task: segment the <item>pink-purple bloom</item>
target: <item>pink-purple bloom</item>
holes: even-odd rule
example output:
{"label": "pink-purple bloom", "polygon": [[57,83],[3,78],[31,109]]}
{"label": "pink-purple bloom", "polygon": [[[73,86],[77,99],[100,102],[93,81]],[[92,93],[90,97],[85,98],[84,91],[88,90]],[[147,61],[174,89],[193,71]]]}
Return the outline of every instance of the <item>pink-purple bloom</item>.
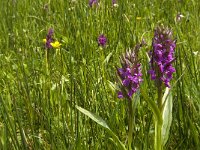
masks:
{"label": "pink-purple bloom", "polygon": [[103,46],[104,47],[105,46],[107,42],[107,38],[102,34],[98,37],[98,44],[99,46]]}
{"label": "pink-purple bloom", "polygon": [[125,98],[131,99],[132,96],[138,89],[142,80],[141,64],[139,63],[138,56],[138,52],[142,44],[138,45],[136,45],[136,47],[132,50],[127,51],[124,55],[121,56],[121,62],[122,68],[118,68],[117,71],[117,73],[121,82],[120,90],[118,93],[118,98],[122,98],[127,97]]}
{"label": "pink-purple bloom", "polygon": [[52,28],[50,28],[46,37],[46,41],[45,46],[47,49],[53,48],[52,47],[50,43],[53,42],[53,37],[52,39],[53,33],[54,32]]}
{"label": "pink-purple bloom", "polygon": [[98,0],[89,0],[89,6],[92,7],[93,5],[97,5],[98,4]]}
{"label": "pink-purple bloom", "polygon": [[115,5],[117,3],[116,0],[112,0],[112,5]]}
{"label": "pink-purple bloom", "polygon": [[172,39],[172,31],[163,27],[157,27],[154,33],[154,37],[152,43],[153,48],[150,52],[149,54],[151,59],[150,62],[150,68],[149,72],[152,80],[156,80],[156,83],[161,86],[162,82],[164,83],[166,87],[170,87],[169,81],[170,82],[172,78],[172,74],[175,72],[175,68],[172,66],[172,62],[175,60],[174,56],[174,52],[176,45],[176,41]]}

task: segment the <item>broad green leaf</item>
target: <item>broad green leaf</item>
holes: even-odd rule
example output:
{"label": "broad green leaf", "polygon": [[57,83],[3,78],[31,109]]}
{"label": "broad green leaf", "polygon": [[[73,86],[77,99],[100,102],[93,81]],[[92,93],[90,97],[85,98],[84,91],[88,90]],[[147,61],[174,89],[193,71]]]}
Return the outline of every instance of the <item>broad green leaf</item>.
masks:
{"label": "broad green leaf", "polygon": [[76,108],[81,112],[87,116],[100,125],[106,129],[108,133],[112,136],[115,142],[117,142],[118,148],[123,149],[121,150],[126,150],[125,146],[114,133],[109,127],[105,121],[99,116],[87,110],[76,105]]}
{"label": "broad green leaf", "polygon": [[169,88],[166,88],[165,92],[162,99],[163,105],[162,120],[163,118],[162,131],[162,145],[164,146],[166,143],[168,139],[169,135],[169,133],[172,121],[172,110],[173,104],[172,99],[172,95]]}
{"label": "broad green leaf", "polygon": [[110,129],[107,124],[102,118],[95,114],[81,107],[77,106],[75,107],[81,112],[87,116],[100,125],[110,130]]}

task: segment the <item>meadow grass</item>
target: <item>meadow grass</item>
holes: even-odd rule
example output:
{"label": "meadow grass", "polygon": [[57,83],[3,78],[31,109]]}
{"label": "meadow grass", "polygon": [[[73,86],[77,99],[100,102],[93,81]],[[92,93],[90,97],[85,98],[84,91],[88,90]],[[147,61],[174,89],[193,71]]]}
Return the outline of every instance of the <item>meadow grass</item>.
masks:
{"label": "meadow grass", "polygon": [[[159,24],[163,24],[171,28],[177,41],[175,66],[176,70],[172,83],[173,105],[173,118],[168,141],[164,149],[199,149],[200,145],[200,73],[200,61],[199,57],[200,39],[200,3],[196,0],[161,0],[144,1],[118,0],[118,7],[113,7],[110,0],[101,1],[99,6],[90,8],[87,0],[59,0],[40,1],[22,0],[0,0],[0,64],[1,68],[0,75],[0,149],[4,150],[15,149],[70,149],[116,149],[115,143],[109,134],[101,127],[78,111],[75,107],[77,105],[101,116],[123,143],[127,146],[128,119],[127,115],[128,101],[117,99],[117,94],[112,85],[116,83],[116,66],[120,65],[119,56],[144,38],[148,45],[140,50],[144,81],[140,86],[150,100],[154,100],[156,92],[154,84],[147,73],[149,68],[147,53],[150,49],[154,30]],[[136,106],[134,112],[133,149],[153,149],[154,132],[153,115],[142,94],[139,91],[136,95]],[[62,43],[60,51],[50,50],[48,56],[48,73],[45,58],[45,49],[42,40],[46,37],[49,27],[54,29],[54,37]],[[102,33],[108,38],[107,47],[99,48],[97,41],[97,37]],[[184,16],[179,22],[175,17],[180,13]]]}

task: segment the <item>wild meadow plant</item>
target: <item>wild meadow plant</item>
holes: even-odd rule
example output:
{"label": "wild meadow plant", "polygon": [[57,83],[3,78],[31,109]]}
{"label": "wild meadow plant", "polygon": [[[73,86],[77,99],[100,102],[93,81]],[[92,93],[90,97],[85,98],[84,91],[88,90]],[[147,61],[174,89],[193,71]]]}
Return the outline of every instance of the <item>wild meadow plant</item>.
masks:
{"label": "wild meadow plant", "polygon": [[[154,146],[155,150],[162,150],[167,141],[168,137],[168,133],[171,125],[171,120],[167,118],[172,115],[172,109],[171,100],[169,100],[169,93],[170,83],[169,83],[172,79],[172,75],[175,71],[175,69],[172,65],[175,59],[174,56],[176,44],[176,40],[172,40],[172,32],[170,29],[160,26],[155,29],[152,45],[152,49],[149,53],[150,59],[150,67],[149,74],[151,75],[151,79],[155,81],[155,85],[157,89],[157,103],[150,106],[153,111],[157,113],[154,118],[155,120],[155,131]],[[120,60],[122,68],[117,68],[117,74],[119,79],[118,98],[125,98],[128,102],[128,149],[130,150],[132,149],[133,131],[133,105],[132,101],[134,101],[133,97],[134,93],[136,93],[139,88],[142,81],[143,81],[142,77],[142,73],[140,61],[138,53],[140,48],[147,43],[142,40],[141,44],[137,44],[134,49],[127,50],[125,54],[120,57]],[[77,106],[77,108],[82,112],[104,127],[108,128],[108,127],[104,120],[105,125],[101,124],[102,120],[101,118],[95,118],[96,115],[94,115],[86,110]],[[104,47],[107,40],[103,34],[98,37],[98,45]],[[165,94],[163,92],[165,87],[167,87]],[[124,147],[121,142],[119,146]]]}
{"label": "wild meadow plant", "polygon": [[128,50],[125,54],[121,56],[121,64],[122,68],[117,68],[117,73],[119,77],[119,80],[121,84],[119,89],[121,90],[118,93],[118,98],[126,98],[124,99],[128,100],[128,116],[129,114],[128,125],[128,147],[130,150],[132,149],[132,145],[133,125],[133,105],[132,101],[135,99],[132,99],[134,93],[136,93],[139,88],[140,84],[142,81],[141,65],[139,61],[138,54],[139,50],[142,45],[143,44],[137,44],[133,50]]}
{"label": "wild meadow plant", "polygon": [[112,0],[112,5],[116,5],[117,4],[117,0]]}
{"label": "wild meadow plant", "polygon": [[49,52],[52,48],[56,49],[56,53],[57,51],[60,47],[62,44],[54,39],[53,36],[54,31],[51,27],[48,31],[48,34],[46,35],[46,39],[43,39],[44,45],[45,43],[45,53],[46,65],[46,69],[47,75],[49,71],[47,70],[49,70],[48,68],[49,64],[48,66],[49,62],[48,63],[49,59]]}
{"label": "wild meadow plant", "polygon": [[107,42],[107,38],[102,34],[100,36],[99,34],[98,41],[98,46],[100,46],[105,47]]}
{"label": "wild meadow plant", "polygon": [[[122,68],[117,68],[117,73],[119,80],[119,87],[118,98],[125,98],[128,102],[128,123],[128,146],[129,150],[133,149],[132,148],[132,143],[133,137],[132,139],[133,131],[133,100],[132,98],[134,93],[136,93],[139,88],[140,84],[142,81],[141,65],[139,61],[138,55],[139,49],[145,44],[143,43],[135,45],[135,48],[127,50],[125,54],[123,54],[120,58]],[[116,141],[119,149],[125,149],[124,145],[112,131],[108,126],[104,120],[95,114],[92,113],[78,106],[76,106],[77,109],[95,121],[102,126],[106,128]],[[98,39],[98,44],[104,47],[106,43],[107,39],[104,35],[100,35]]]}
{"label": "wild meadow plant", "polygon": [[44,48],[45,46],[45,58],[46,70],[47,76],[49,73],[49,61],[48,63],[49,59],[49,50],[53,49],[52,48],[52,43],[54,39],[53,38],[53,34],[54,32],[52,28],[51,27],[48,31],[48,32],[45,39],[43,39],[43,41],[45,45]]}
{"label": "wild meadow plant", "polygon": [[46,37],[46,39],[43,39],[43,41],[45,44],[45,48],[47,49],[51,49],[52,47],[51,43],[53,42],[53,34],[54,32],[52,28],[50,28]]}
{"label": "wild meadow plant", "polygon": [[[149,53],[150,59],[150,68],[149,72],[151,76],[151,79],[155,81],[155,86],[157,89],[157,107],[161,116],[164,116],[164,108],[165,109],[170,109],[168,104],[170,100],[166,98],[166,94],[164,98],[163,97],[163,92],[165,88],[165,87],[170,88],[170,82],[172,79],[172,75],[175,71],[175,69],[172,65],[172,64],[175,60],[174,56],[176,44],[176,40],[172,39],[172,31],[169,29],[162,26],[155,28],[155,30],[154,35],[152,43],[152,49]],[[161,121],[157,119],[155,119],[155,145],[154,143],[155,150],[162,150],[164,145],[165,145],[166,141],[163,141],[163,137],[166,136],[164,132],[170,132],[168,131],[163,131],[165,130],[169,130],[169,128],[171,124],[171,122],[167,122],[168,129],[164,129],[163,122],[167,120],[165,117],[163,117]],[[167,114],[170,115],[172,114]]]}
{"label": "wild meadow plant", "polygon": [[52,28],[50,28],[46,37],[46,39],[43,39],[43,41],[45,44],[45,48],[48,49],[55,48],[56,49],[61,47],[59,46],[63,45],[59,42],[55,40],[54,41],[53,34],[54,32]]}
{"label": "wild meadow plant", "polygon": [[98,0],[89,0],[89,6],[92,7],[94,5],[98,5]]}
{"label": "wild meadow plant", "polygon": [[[135,149],[139,150],[154,149],[193,149],[199,149],[200,141],[200,102],[199,85],[200,63],[199,50],[200,44],[199,11],[200,5],[199,1],[149,1],[111,0],[107,1],[99,0],[69,0],[31,1],[17,0],[10,1],[0,0],[1,13],[0,34],[0,131],[0,149],[6,150],[41,149],[64,150],[111,149]],[[147,44],[137,52],[138,48],[133,46],[144,37]],[[87,115],[104,128],[103,129],[81,114],[78,110]],[[161,26],[155,28],[158,23],[168,25],[171,29]],[[178,42],[174,41],[174,34]],[[42,43],[40,39],[45,38]]]}

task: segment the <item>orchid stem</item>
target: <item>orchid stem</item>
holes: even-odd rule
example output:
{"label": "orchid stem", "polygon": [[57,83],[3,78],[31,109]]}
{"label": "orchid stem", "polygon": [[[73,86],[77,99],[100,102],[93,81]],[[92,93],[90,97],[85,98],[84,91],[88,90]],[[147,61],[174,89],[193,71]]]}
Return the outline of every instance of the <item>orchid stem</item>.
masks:
{"label": "orchid stem", "polygon": [[[155,144],[154,146],[155,150],[160,150],[164,149],[162,147],[162,136],[161,138],[162,132],[162,122],[159,122],[157,119],[155,122]],[[162,95],[162,90],[161,85],[158,89],[158,99],[157,103],[159,111],[159,112],[161,115],[162,117],[162,99],[163,93]]]}
{"label": "orchid stem", "polygon": [[161,129],[162,125],[157,121],[155,121],[155,146],[154,144],[155,150],[162,150],[162,146],[161,135]]}
{"label": "orchid stem", "polygon": [[127,101],[129,102],[128,106],[129,110],[129,118],[128,131],[129,129],[128,134],[128,144],[129,150],[132,150],[132,146],[130,145],[132,145],[132,141],[133,127],[133,111],[132,100],[130,99]]}
{"label": "orchid stem", "polygon": [[46,69],[46,74],[49,75],[49,71],[48,67],[49,69],[48,60],[48,49],[46,49],[45,52],[45,57]]}

